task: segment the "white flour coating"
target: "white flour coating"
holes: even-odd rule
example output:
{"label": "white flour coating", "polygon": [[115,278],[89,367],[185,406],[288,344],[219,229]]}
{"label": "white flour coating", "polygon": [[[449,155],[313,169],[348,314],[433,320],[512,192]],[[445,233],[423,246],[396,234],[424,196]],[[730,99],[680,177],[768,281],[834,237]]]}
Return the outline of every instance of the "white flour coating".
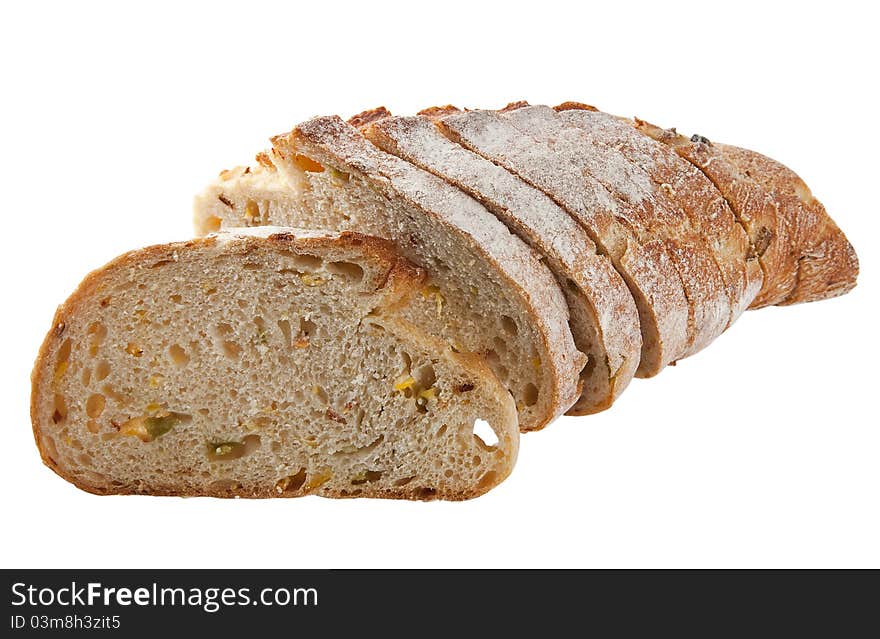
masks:
{"label": "white flour coating", "polygon": [[440,121],[441,128],[452,139],[514,173],[549,196],[576,219],[612,261],[629,286],[638,306],[643,340],[643,348],[640,375],[654,375],[670,362],[684,356],[688,341],[688,305],[678,273],[661,248],[652,244],[652,236],[643,225],[628,217],[622,202],[618,200],[577,162],[547,142],[521,131],[505,118],[491,111],[471,111],[444,116]]}
{"label": "white flour coating", "polygon": [[638,131],[631,121],[597,111],[570,110],[560,112],[559,116],[563,121],[584,131],[596,145],[613,147],[621,152],[653,182],[658,204],[668,209],[678,211],[678,215],[686,221],[686,227],[696,240],[702,239],[713,257],[727,291],[730,310],[727,325],[731,325],[751,303],[757,288],[753,280],[757,271],[748,265],[749,241],[745,229],[741,226],[722,195],[711,181],[696,168],[668,147]]}
{"label": "white flour coating", "polygon": [[[599,143],[583,129],[567,123],[554,109],[544,106],[526,106],[504,113],[504,117],[522,131],[546,142],[580,169],[600,182],[619,201],[622,214],[632,223],[645,229],[643,236],[657,237],[666,243],[688,300],[689,320],[688,339],[685,355],[693,354],[706,346],[725,330],[730,320],[730,298],[718,265],[700,234],[695,232],[686,212],[668,202],[662,189],[650,177],[657,169],[651,158],[643,158],[641,165],[629,160],[623,149],[607,144]],[[621,122],[621,129],[627,133],[616,138],[639,136],[632,128],[624,129]]]}

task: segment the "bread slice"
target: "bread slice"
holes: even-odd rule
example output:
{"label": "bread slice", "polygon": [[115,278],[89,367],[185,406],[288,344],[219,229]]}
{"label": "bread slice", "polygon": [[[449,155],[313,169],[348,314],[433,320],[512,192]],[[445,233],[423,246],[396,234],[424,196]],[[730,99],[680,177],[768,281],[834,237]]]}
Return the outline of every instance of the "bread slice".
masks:
{"label": "bread slice", "polygon": [[225,173],[195,201],[196,231],[202,233],[225,226],[271,224],[357,230],[393,240],[403,255],[427,270],[429,279],[404,316],[451,343],[458,351],[482,353],[516,400],[521,430],[536,430],[567,410],[580,397],[579,374],[588,359],[576,349],[568,324],[568,307],[552,273],[534,252],[473,198],[441,179],[375,147],[352,126],[335,116],[316,118],[296,127],[290,134],[274,137],[271,153],[259,155],[260,167]]}
{"label": "bread slice", "polygon": [[677,211],[690,227],[691,240],[699,238],[714,260],[728,294],[730,312],[726,328],[730,326],[748,307],[761,288],[763,274],[756,256],[751,252],[749,240],[745,230],[713,183],[697,169],[665,145],[633,130],[631,121],[599,111],[587,105],[566,103],[555,107],[563,121],[584,131],[599,143],[618,150],[635,166],[641,169],[655,187],[652,195],[658,206]]}
{"label": "bread slice", "polygon": [[519,443],[515,407],[505,388],[478,356],[459,354],[403,317],[412,299],[419,299],[425,275],[397,254],[390,242],[354,233],[330,234],[266,227],[133,251],[90,274],[58,311],[38,357],[33,374],[32,415],[35,437],[46,465],[86,491],[102,494],[130,493],[232,497],[356,496],[419,499],[465,499],[481,494],[505,479],[514,463]]}
{"label": "bread slice", "polygon": [[665,144],[703,173],[720,191],[748,233],[752,253],[759,259],[764,275],[762,286],[750,308],[820,300],[844,294],[855,286],[859,268],[857,256],[852,246],[799,176],[780,163],[754,151],[712,142],[699,134],[688,138],[671,129],[663,129],[637,118],[633,123],[637,130]]}
{"label": "bread slice", "polygon": [[608,408],[633,377],[640,358],[641,338],[637,309],[626,285],[606,256],[598,255],[595,244],[575,220],[544,194],[511,173],[446,138],[428,117],[393,117],[384,109],[359,114],[354,121],[363,125],[363,134],[383,150],[398,156],[446,180],[476,199],[544,257],[566,296],[570,313],[570,323],[576,346],[589,357],[589,363],[581,373],[583,384],[579,401],[569,410],[569,414],[589,414]]}
{"label": "bread slice", "polygon": [[637,306],[643,343],[637,375],[647,377],[656,374],[666,365],[684,355],[688,345],[688,301],[664,240],[647,235],[623,215],[622,206],[613,193],[578,162],[546,139],[539,139],[521,130],[499,113],[483,110],[460,112],[443,109],[431,110],[443,133],[452,140],[515,174],[532,186],[542,191],[573,216],[586,231],[602,253],[608,256],[627,284]]}

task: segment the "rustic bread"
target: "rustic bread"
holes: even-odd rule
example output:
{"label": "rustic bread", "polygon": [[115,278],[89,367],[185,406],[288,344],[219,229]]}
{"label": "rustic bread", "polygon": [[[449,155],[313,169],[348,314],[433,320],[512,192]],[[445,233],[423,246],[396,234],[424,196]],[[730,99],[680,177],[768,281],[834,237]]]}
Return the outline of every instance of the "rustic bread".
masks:
{"label": "rustic bread", "polygon": [[657,206],[670,210],[678,210],[689,226],[691,241],[698,238],[714,260],[728,293],[730,313],[726,327],[730,326],[748,307],[762,285],[763,274],[756,256],[751,252],[748,236],[723,197],[710,180],[697,169],[665,145],[634,130],[630,122],[587,106],[568,103],[555,107],[562,120],[583,130],[601,145],[614,148],[624,155],[650,179],[654,186],[652,197]]}
{"label": "rustic bread", "polygon": [[[442,108],[429,111],[447,137],[517,175],[532,186],[542,191],[573,216],[587,232],[603,254],[608,256],[629,287],[638,310],[643,343],[638,374],[646,377],[658,373],[664,366],[685,354],[688,344],[689,306],[679,275],[663,240],[644,236],[642,230],[651,220],[636,220],[638,225],[632,224],[624,217],[623,206],[611,191],[592,174],[582,159],[589,149],[570,144],[560,149],[548,139],[540,139],[521,130],[502,114],[483,110],[460,112]],[[618,166],[613,168],[623,171],[626,167]]]}
{"label": "rustic bread", "polygon": [[[657,158],[646,154],[634,161],[627,147],[628,140],[622,139],[614,128],[606,126],[599,129],[574,126],[551,107],[516,104],[503,110],[503,116],[525,133],[548,142],[561,154],[601,183],[612,195],[616,212],[634,230],[641,241],[659,240],[663,243],[678,275],[688,303],[688,326],[686,346],[676,359],[688,356],[702,349],[723,332],[730,322],[731,314],[730,296],[713,253],[701,233],[700,218],[679,207],[670,206],[666,194],[672,189],[653,179],[657,171]],[[621,126],[634,138],[643,138],[629,127]],[[676,155],[667,151],[672,158]]]}
{"label": "rustic bread", "polygon": [[222,226],[273,224],[358,230],[393,240],[404,255],[426,269],[430,279],[403,314],[433,334],[441,336],[461,351],[482,353],[515,398],[522,430],[537,430],[570,407],[580,395],[579,374],[588,359],[576,349],[569,327],[567,303],[553,276],[540,257],[475,200],[443,180],[373,146],[353,126],[334,116],[314,119],[295,128],[290,134],[274,137],[271,153],[259,155],[259,166],[225,173],[196,200],[195,216],[197,232],[204,233]]}
{"label": "rustic bread", "polygon": [[[516,411],[508,392],[479,357],[457,353],[404,318],[411,300],[421,298],[424,274],[398,255],[390,242],[353,233],[331,234],[268,227],[129,252],[89,275],[57,313],[33,372],[32,418],[36,440],[45,463],[63,477],[90,492],[258,497],[299,496],[468,499],[502,482],[514,464],[518,443]],[[488,434],[474,433],[479,419],[488,423]]]}
{"label": "rustic bread", "polygon": [[819,300],[844,294],[855,286],[859,268],[856,254],[850,243],[806,185],[794,172],[778,162],[753,151],[714,142],[698,134],[688,138],[671,129],[663,129],[637,118],[633,123],[637,130],[669,146],[711,180],[729,204],[748,233],[752,252],[759,260],[764,274],[762,287],[751,304],[751,308]]}
{"label": "rustic bread", "polygon": [[641,348],[641,337],[637,310],[625,283],[605,256],[597,254],[596,245],[578,223],[544,194],[503,168],[453,142],[441,134],[431,120],[425,117],[393,117],[384,108],[360,114],[349,121],[362,126],[364,135],[380,148],[439,176],[475,198],[525,241],[544,256],[567,298],[570,314],[570,323],[576,346],[589,357],[589,363],[581,373],[583,384],[579,401],[569,410],[569,414],[589,414],[608,408],[629,383],[638,365]]}

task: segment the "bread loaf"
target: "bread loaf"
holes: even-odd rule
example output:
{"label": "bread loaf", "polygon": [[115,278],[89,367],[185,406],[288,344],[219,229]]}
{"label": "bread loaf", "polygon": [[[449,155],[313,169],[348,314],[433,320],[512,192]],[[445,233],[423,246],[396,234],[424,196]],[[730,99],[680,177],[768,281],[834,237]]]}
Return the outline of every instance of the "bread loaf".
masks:
{"label": "bread loaf", "polygon": [[405,318],[414,300],[420,300],[425,275],[400,256],[389,242],[355,233],[330,234],[269,227],[221,234],[189,242],[155,246],[128,253],[89,275],[58,311],[38,357],[33,374],[32,417],[35,437],[45,463],[67,480],[90,492],[254,497],[301,496],[465,499],[481,494],[505,479],[514,464],[519,439],[513,399],[480,357],[458,353]]}
{"label": "bread loaf", "polygon": [[[567,319],[569,331],[550,340],[558,352],[572,352],[571,343],[589,357],[585,368],[576,356],[565,361],[569,374],[580,371],[581,394],[569,412],[580,415],[609,407],[634,374],[649,378],[668,364],[699,351],[729,327],[748,308],[813,300],[845,293],[855,284],[859,264],[851,245],[797,175],[778,163],[751,151],[713,143],[699,136],[689,139],[638,120],[630,121],[572,101],[553,108],[518,102],[497,111],[431,107],[415,117],[394,117],[384,108],[365,111],[344,124],[339,118],[317,118],[273,140],[273,149],[258,156],[258,166],[227,171],[196,200],[196,229],[201,233],[230,225],[275,223],[364,229],[393,240],[408,257],[425,267],[450,304],[443,306],[450,312],[431,330],[462,349],[483,352],[515,396],[526,431],[547,423],[530,405],[546,393],[522,365],[531,348],[525,343],[502,346],[497,327],[474,320],[469,328],[450,320],[471,307],[482,317],[499,317],[498,300],[539,299],[530,291],[510,296],[488,286],[506,266],[508,275],[553,304],[526,304],[525,323],[540,321],[537,334],[549,335]],[[519,238],[550,267],[527,276],[509,251],[528,253]],[[461,282],[473,269],[461,267],[463,254],[475,255],[480,274],[466,284],[479,299],[469,298]],[[551,271],[562,293],[552,293]],[[555,415],[564,403],[554,396]]]}

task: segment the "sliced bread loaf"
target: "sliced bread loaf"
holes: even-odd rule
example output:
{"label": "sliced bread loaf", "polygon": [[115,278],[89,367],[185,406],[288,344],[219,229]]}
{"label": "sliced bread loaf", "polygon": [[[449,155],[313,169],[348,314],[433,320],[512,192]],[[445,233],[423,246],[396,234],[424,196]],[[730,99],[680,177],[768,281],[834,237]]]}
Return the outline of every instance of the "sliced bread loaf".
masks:
{"label": "sliced bread loaf", "polygon": [[608,408],[629,383],[638,365],[641,349],[641,337],[637,310],[625,283],[606,256],[597,253],[595,243],[576,221],[544,194],[508,171],[446,138],[428,117],[392,117],[387,111],[375,110],[356,117],[366,137],[383,150],[398,156],[446,180],[476,199],[546,259],[567,298],[572,332],[577,348],[588,355],[589,362],[582,372],[583,387],[578,402],[569,410],[569,414],[587,414]]}
{"label": "sliced bread loaf", "polygon": [[667,145],[702,172],[720,191],[748,233],[752,254],[758,258],[764,275],[762,288],[751,304],[751,308],[819,300],[844,294],[855,286],[859,268],[857,256],[851,244],[798,175],[780,163],[754,151],[712,142],[699,134],[688,138],[671,129],[663,129],[637,118],[633,123],[637,130]]}
{"label": "sliced bread loaf", "polygon": [[463,499],[479,495],[505,479],[514,464],[518,443],[516,411],[508,392],[479,357],[457,353],[404,318],[412,300],[421,298],[424,274],[398,255],[390,242],[353,233],[333,234],[266,228],[147,248],[126,254],[88,276],[73,295],[59,308],[33,372],[32,417],[35,437],[45,463],[63,477],[90,492],[258,497],[301,496]]}
{"label": "sliced bread loaf", "polygon": [[[461,112],[443,108],[430,110],[443,133],[452,140],[515,174],[534,187],[542,191],[575,218],[586,231],[602,253],[608,256],[630,289],[638,311],[643,344],[638,372],[640,376],[651,376],[686,353],[688,342],[689,306],[680,278],[663,239],[646,235],[643,228],[650,224],[662,224],[662,220],[629,220],[618,198],[579,161],[546,139],[540,139],[521,130],[501,114],[484,110]],[[586,149],[577,151],[582,156]]]}
{"label": "sliced bread loaf", "polygon": [[290,134],[274,137],[271,153],[259,155],[260,167],[226,172],[196,200],[196,232],[204,233],[219,227],[270,223],[299,226],[358,230],[393,240],[402,254],[427,270],[430,279],[403,315],[451,343],[458,351],[482,353],[514,396],[522,430],[539,429],[574,404],[580,394],[579,375],[588,358],[576,349],[568,323],[569,316],[565,298],[551,273],[540,257],[480,204],[459,189],[404,160],[379,150],[349,124],[334,116],[314,119],[295,128]]}

